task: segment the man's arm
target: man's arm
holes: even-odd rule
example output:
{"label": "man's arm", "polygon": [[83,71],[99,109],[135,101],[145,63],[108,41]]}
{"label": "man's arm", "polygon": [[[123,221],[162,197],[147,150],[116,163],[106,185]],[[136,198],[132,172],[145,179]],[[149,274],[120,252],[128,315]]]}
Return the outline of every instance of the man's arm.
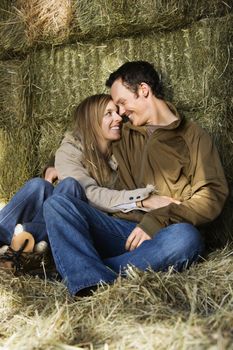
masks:
{"label": "man's arm", "polygon": [[191,198],[182,202],[181,204],[172,203],[165,207],[150,211],[149,213],[145,214],[138,226],[149,235],[153,235],[159,228],[173,223],[182,222],[189,222],[196,226],[198,226],[213,221],[221,212],[228,195],[228,187],[217,150],[210,137],[204,130],[199,134],[195,136],[200,138],[199,139],[194,149],[190,149],[191,160],[192,164],[191,165],[193,174],[191,184],[192,191]]}
{"label": "man's arm", "polygon": [[58,173],[55,167],[54,166],[50,166],[46,168],[44,172],[44,179],[51,183],[54,183],[58,178]]}

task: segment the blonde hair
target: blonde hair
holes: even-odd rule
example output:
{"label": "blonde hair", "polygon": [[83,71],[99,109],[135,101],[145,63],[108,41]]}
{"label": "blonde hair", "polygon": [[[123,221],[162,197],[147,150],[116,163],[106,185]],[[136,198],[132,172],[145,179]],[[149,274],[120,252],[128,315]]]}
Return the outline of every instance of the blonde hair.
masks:
{"label": "blonde hair", "polygon": [[107,154],[103,155],[99,150],[98,139],[103,138],[102,127],[102,121],[107,104],[111,101],[111,96],[107,94],[97,94],[86,98],[75,108],[73,122],[73,131],[72,133],[74,137],[80,140],[83,147],[83,158],[82,160],[83,164],[90,174],[97,182],[101,186],[105,186],[112,187],[114,180],[113,172],[108,163],[111,155],[111,148],[109,149]]}

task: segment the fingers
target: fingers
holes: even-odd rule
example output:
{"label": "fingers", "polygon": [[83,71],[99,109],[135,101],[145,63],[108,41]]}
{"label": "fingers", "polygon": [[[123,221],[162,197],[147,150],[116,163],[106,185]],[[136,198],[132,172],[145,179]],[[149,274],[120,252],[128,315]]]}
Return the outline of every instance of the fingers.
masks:
{"label": "fingers", "polygon": [[45,180],[46,180],[51,183],[53,183],[56,179],[57,181],[58,176],[57,171],[55,168],[48,168],[45,173]]}
{"label": "fingers", "polygon": [[125,249],[131,251],[137,248],[146,240],[148,240],[152,238],[141,229],[138,227],[136,227],[131,233],[128,238],[126,242]]}
{"label": "fingers", "polygon": [[136,248],[137,244],[137,237],[134,229],[129,236],[127,240],[125,245],[125,249],[130,251]]}
{"label": "fingers", "polygon": [[171,202],[177,204],[181,204],[181,202],[177,200],[171,198]]}

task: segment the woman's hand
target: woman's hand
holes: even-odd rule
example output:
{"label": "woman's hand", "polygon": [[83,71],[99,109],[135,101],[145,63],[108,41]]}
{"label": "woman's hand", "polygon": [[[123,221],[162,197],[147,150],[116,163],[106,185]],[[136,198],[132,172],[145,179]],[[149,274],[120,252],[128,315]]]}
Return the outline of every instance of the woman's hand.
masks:
{"label": "woman's hand", "polygon": [[156,209],[167,206],[172,203],[178,204],[182,203],[181,202],[170,197],[166,196],[153,195],[147,198],[142,201],[143,202],[143,206],[146,208],[152,209]]}

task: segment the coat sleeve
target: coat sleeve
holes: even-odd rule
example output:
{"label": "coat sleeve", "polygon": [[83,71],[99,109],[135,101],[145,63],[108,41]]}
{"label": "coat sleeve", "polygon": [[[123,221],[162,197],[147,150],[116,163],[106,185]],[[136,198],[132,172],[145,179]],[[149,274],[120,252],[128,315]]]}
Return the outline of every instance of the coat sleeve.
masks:
{"label": "coat sleeve", "polygon": [[190,155],[191,161],[190,168],[192,192],[190,198],[178,205],[173,203],[166,207],[150,211],[150,212],[144,215],[139,225],[144,231],[151,235],[155,234],[159,229],[173,223],[184,222],[192,223],[193,225],[198,226],[213,221],[221,212],[229,192],[227,183],[218,153],[218,152],[210,136],[203,130],[198,129],[197,134],[190,135],[191,140],[190,144]]}
{"label": "coat sleeve", "polygon": [[137,201],[147,198],[154,189],[154,187],[150,185],[144,188],[132,190],[120,190],[120,191],[98,186],[97,182],[89,174],[87,170],[83,165],[81,161],[82,157],[82,151],[77,148],[71,143],[67,142],[63,142],[56,153],[55,160],[55,166],[58,172],[58,176],[59,180],[69,177],[72,177],[79,181],[79,182],[85,191],[87,197],[90,204],[101,210],[112,213],[120,211],[127,212],[136,208],[132,205],[132,209],[129,208],[131,203],[132,204]]}

